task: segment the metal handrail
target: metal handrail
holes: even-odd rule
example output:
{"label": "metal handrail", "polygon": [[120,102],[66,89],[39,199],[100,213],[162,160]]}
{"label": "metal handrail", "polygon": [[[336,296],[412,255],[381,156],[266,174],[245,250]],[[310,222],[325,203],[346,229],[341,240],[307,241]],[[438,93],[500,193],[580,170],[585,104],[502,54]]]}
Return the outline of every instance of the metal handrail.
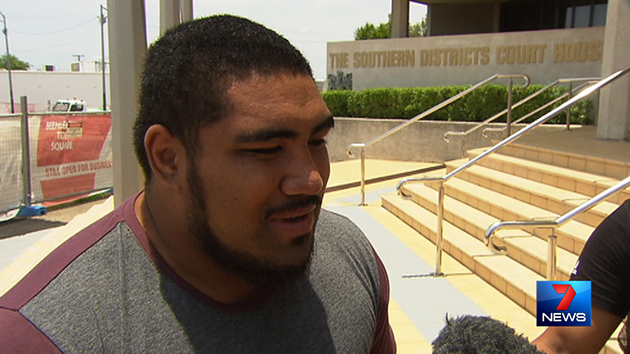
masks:
{"label": "metal handrail", "polygon": [[[511,124],[517,124],[523,121],[558,102],[562,100],[567,97],[572,97],[573,93],[575,93],[571,87],[569,91],[539,107],[531,112],[523,116]],[[486,128],[482,131],[482,135],[486,138],[488,137],[487,133],[491,131],[501,132],[507,129],[505,125],[504,127],[490,127]],[[588,86],[596,83],[598,79],[588,79],[588,80],[574,89],[579,91]],[[567,120],[567,130],[570,130],[570,118],[568,115]],[[570,109],[567,109],[567,112],[570,112]]]}
{"label": "metal handrail", "polygon": [[361,148],[360,159],[361,157],[361,201],[360,205],[366,205],[365,198],[365,148],[378,142],[399,131],[421,119],[458,100],[479,88],[499,78],[510,78],[510,83],[513,78],[523,78],[526,82],[523,87],[527,87],[530,82],[530,78],[526,75],[519,74],[513,75],[496,74],[476,84],[454,96],[421,113],[392,129],[364,143],[353,143],[348,146],[346,152],[349,157],[356,157],[352,152],[352,148]]}
{"label": "metal handrail", "polygon": [[502,221],[493,223],[485,232],[485,243],[492,251],[502,253],[508,252],[506,248],[497,246],[493,242],[496,232],[500,229],[504,229],[539,228],[544,227],[552,230],[548,240],[547,269],[546,275],[548,280],[555,280],[557,267],[557,238],[555,235],[555,230],[578,215],[587,211],[608,197],[630,185],[630,176],[623,180],[566,213],[553,220],[538,220],[516,221]]}
{"label": "metal handrail", "polygon": [[615,80],[630,71],[630,66],[624,68],[601,80],[597,83],[583,90],[575,96],[530,124],[513,135],[509,136],[503,140],[458,168],[449,173],[444,176],[438,177],[406,178],[400,181],[396,187],[398,194],[404,197],[410,197],[405,195],[402,189],[406,184],[410,183],[432,181],[437,181],[441,183],[438,190],[438,233],[436,241],[437,254],[436,261],[436,270],[435,275],[442,275],[441,268],[441,261],[443,232],[442,232],[444,200],[444,184],[453,177],[459,173],[467,169],[482,159],[519,138],[526,133],[562,112],[564,110]]}
{"label": "metal handrail", "polygon": [[9,113],[5,114],[0,114],[0,119],[7,118],[18,118],[22,116],[22,114],[20,113]]}
{"label": "metal handrail", "polygon": [[29,116],[50,116],[54,115],[55,116],[75,116],[98,115],[111,113],[111,110],[94,110],[96,111],[64,112],[45,111],[41,112],[28,112]]}
{"label": "metal handrail", "polygon": [[[444,134],[444,139],[447,143],[451,142],[450,136],[461,136],[462,141],[461,146],[462,158],[466,158],[466,137],[470,134],[492,122],[507,113],[510,118],[511,116],[511,110],[515,109],[538,96],[544,92],[559,84],[564,83],[582,82],[585,81],[590,82],[593,80],[597,80],[600,78],[561,78],[551,83],[523,99],[501,111],[464,132],[457,132],[451,131]],[[510,134],[510,129],[512,125],[520,122],[534,114],[539,112],[552,104],[548,104],[513,122],[509,119],[507,124],[502,128],[486,128],[482,133],[484,137],[487,137],[485,133],[488,129],[497,130],[508,130],[508,137]],[[571,87],[569,92],[552,101],[554,103],[567,96],[571,95]],[[583,83],[579,88],[584,87]]]}

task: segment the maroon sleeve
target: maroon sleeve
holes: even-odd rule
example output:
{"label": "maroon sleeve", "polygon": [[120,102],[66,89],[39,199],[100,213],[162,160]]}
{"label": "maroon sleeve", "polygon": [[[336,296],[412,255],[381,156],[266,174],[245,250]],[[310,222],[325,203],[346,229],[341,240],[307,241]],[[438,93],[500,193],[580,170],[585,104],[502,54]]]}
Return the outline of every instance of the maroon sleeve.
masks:
{"label": "maroon sleeve", "polygon": [[388,314],[388,306],[390,293],[388,276],[385,268],[379,256],[374,252],[377,264],[380,282],[380,301],[376,320],[377,320],[375,333],[370,352],[370,354],[396,354],[396,344],[392,328],[389,323]]}
{"label": "maroon sleeve", "polygon": [[52,342],[29,321],[22,316],[19,312],[0,307],[0,346],[2,353],[22,354],[34,353],[43,354],[60,354],[61,352]]}

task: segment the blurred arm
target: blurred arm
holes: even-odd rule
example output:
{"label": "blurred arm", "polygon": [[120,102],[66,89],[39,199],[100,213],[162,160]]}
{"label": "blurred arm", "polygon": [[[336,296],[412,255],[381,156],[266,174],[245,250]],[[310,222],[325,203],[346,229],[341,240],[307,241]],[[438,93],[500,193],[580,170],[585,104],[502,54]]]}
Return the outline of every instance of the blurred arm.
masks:
{"label": "blurred arm", "polygon": [[597,354],[623,319],[609,312],[600,309],[596,307],[592,307],[591,320],[591,327],[550,327],[532,342],[540,350],[544,351],[548,354],[574,354],[578,353],[583,354]]}

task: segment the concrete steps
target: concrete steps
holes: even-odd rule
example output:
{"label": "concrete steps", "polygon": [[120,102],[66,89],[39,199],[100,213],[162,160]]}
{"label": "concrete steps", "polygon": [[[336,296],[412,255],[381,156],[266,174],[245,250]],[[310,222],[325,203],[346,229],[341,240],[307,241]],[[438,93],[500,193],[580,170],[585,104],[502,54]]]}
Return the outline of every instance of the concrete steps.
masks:
{"label": "concrete steps", "polygon": [[[620,168],[618,173],[612,168],[606,168],[610,166],[617,166],[618,162],[610,161],[596,165],[601,174],[590,172],[595,169],[591,167],[586,171],[587,162],[582,160],[566,159],[566,166],[559,166],[565,159],[556,159],[554,150],[549,150],[545,153],[532,154],[531,159],[523,158],[524,153],[516,153],[521,146],[515,144],[502,149],[497,153],[491,155],[481,160],[478,164],[495,170],[542,183],[551,186],[578,193],[590,197],[595,196],[613,185],[630,174],[630,164],[625,162],[626,174],[619,174],[624,168]],[[630,189],[626,189],[611,197],[608,201],[619,205],[625,200],[630,198]],[[471,158],[476,157],[486,149],[476,149],[468,152]],[[549,160],[548,154],[552,154],[551,160],[557,164],[549,164],[544,161]],[[503,151],[520,156],[505,155]],[[590,163],[589,167],[596,164]],[[522,147],[528,150],[528,147]],[[559,154],[566,155],[560,152]]]}
{"label": "concrete steps", "polygon": [[[547,184],[484,167],[475,165],[460,174],[459,178],[521,201],[558,214],[563,214],[587,201],[590,197],[582,194],[557,187]],[[594,227],[600,224],[602,220],[616,209],[617,204],[608,201],[604,201],[585,213],[578,215],[575,220]],[[448,173],[462,164],[450,162],[447,165]]]}
{"label": "concrete steps", "polygon": [[[448,182],[445,186],[445,190],[446,194],[475,208],[499,220],[552,220],[561,215],[521,201],[484,187],[479,186],[457,178]],[[559,247],[575,253],[581,252],[584,244],[592,232],[594,228],[577,221],[571,220],[564,225],[556,229],[556,234]],[[546,240],[550,232],[549,229],[544,229],[540,228],[532,231],[534,235]],[[485,224],[482,228],[481,232],[485,232],[489,224]]]}
{"label": "concrete steps", "polygon": [[[502,219],[491,214],[489,208],[484,207],[484,211],[461,200],[462,192],[467,187],[473,192],[479,192],[474,185],[462,186],[464,189],[455,189],[447,184],[445,188],[444,217],[445,221],[472,236],[484,247],[484,235],[488,226]],[[506,244],[508,251],[506,256],[519,263],[513,266],[522,266],[544,277],[547,271],[547,240],[522,230],[499,230],[497,236]],[[405,192],[411,195],[411,201],[434,214],[437,212],[437,192],[428,186],[415,184],[417,185],[409,185]],[[559,280],[567,279],[577,259],[575,254],[560,248],[558,252],[558,262]],[[572,241],[563,240],[571,237],[565,233],[556,232],[558,239],[563,238],[562,244],[572,244]],[[491,205],[492,199],[488,198],[480,202],[485,205]],[[457,179],[448,183],[458,184]],[[500,213],[499,209],[495,208],[495,214]],[[436,217],[434,223],[438,223]],[[434,236],[431,241],[435,242]],[[528,205],[521,205],[522,208]]]}
{"label": "concrete steps", "polygon": [[[507,296],[531,314],[535,315],[535,296],[536,292],[535,285],[537,280],[545,280],[542,276],[522,266],[507,256],[495,254],[489,251],[482,241],[471,237],[468,233],[449,222],[444,222],[443,250],[461,263],[481,278]],[[435,243],[436,238],[437,218],[435,214],[420,206],[411,200],[402,199],[395,194],[382,196],[383,206],[428,239]],[[522,280],[517,283],[510,280],[515,278]]]}
{"label": "concrete steps", "polygon": [[[551,229],[501,230],[496,234],[507,248],[507,254],[492,254],[482,242],[486,229],[495,221],[536,220],[552,220],[567,212],[616,183],[630,174],[630,163],[578,155],[565,152],[513,144],[492,155],[445,183],[443,250],[452,256],[530,313],[535,315],[535,288],[537,280],[545,280],[547,268],[547,240]],[[567,280],[579,254],[595,227],[624,200],[630,198],[630,189],[625,189],[555,230],[558,241],[557,280]],[[394,194],[382,196],[382,205],[425,237],[435,243],[437,226],[437,181],[424,184],[406,184],[404,191],[410,198],[406,199]],[[446,163],[446,169],[435,174],[442,176],[460,166],[468,160],[457,160]],[[484,149],[468,151],[471,158],[483,153]]]}

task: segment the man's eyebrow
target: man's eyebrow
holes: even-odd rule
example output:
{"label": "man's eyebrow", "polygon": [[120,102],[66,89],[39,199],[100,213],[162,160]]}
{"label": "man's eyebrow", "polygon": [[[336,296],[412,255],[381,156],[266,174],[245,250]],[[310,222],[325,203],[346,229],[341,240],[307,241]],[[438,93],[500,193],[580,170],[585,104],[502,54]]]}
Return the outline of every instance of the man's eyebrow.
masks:
{"label": "man's eyebrow", "polygon": [[280,138],[292,139],[297,137],[298,133],[294,131],[286,129],[272,129],[263,129],[255,131],[248,132],[241,134],[236,137],[236,141],[239,143],[243,143],[262,142]]}
{"label": "man's eyebrow", "polygon": [[316,126],[314,128],[311,132],[311,135],[314,135],[319,132],[326,129],[333,128],[334,128],[334,119],[332,115],[326,117],[325,120]]}
{"label": "man's eyebrow", "polygon": [[[263,142],[279,138],[290,139],[296,138],[299,134],[295,131],[287,129],[275,129],[272,128],[268,129],[263,129],[244,133],[237,136],[235,140],[239,143]],[[334,120],[332,116],[328,116],[320,123],[311,130],[311,136],[325,129],[332,128],[334,127]]]}

